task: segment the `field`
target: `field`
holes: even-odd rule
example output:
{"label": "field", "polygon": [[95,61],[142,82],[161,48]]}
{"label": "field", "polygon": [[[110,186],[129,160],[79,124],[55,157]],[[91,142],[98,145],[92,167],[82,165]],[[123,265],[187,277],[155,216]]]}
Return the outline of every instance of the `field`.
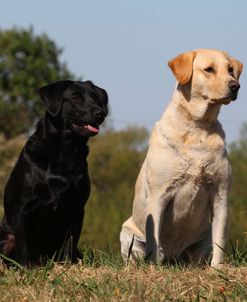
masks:
{"label": "field", "polygon": [[235,250],[232,255],[228,254],[225,265],[219,270],[213,269],[208,266],[201,267],[183,266],[178,265],[172,266],[156,266],[143,263],[125,265],[122,262],[119,255],[93,250],[85,250],[84,257],[81,263],[74,265],[67,263],[58,263],[48,262],[46,266],[41,268],[27,269],[15,264],[9,268],[0,263],[0,301],[19,301],[23,302],[32,301],[60,301],[133,301],[137,302],[146,301],[247,301],[247,263],[242,255]]}
{"label": "field", "polygon": [[[86,208],[86,214],[80,243],[92,248],[84,248],[83,259],[80,264],[74,265],[67,263],[55,263],[51,261],[44,267],[29,269],[24,268],[15,263],[8,268],[0,262],[0,302],[5,301],[9,302],[16,301],[20,302],[79,301],[166,301],[247,301],[247,271],[246,204],[247,144],[243,155],[236,147],[230,154],[233,168],[233,184],[230,199],[231,208],[230,213],[230,239],[235,242],[239,237],[243,238],[238,246],[229,244],[224,266],[219,270],[212,269],[208,266],[198,267],[177,265],[173,266],[157,266],[140,263],[133,265],[125,265],[118,254],[119,248],[119,233],[122,223],[130,214],[134,184],[145,152],[139,149],[146,137],[143,131],[130,129],[122,132],[111,132],[103,134],[92,144],[89,159],[89,164],[92,177],[92,192]],[[25,141],[25,135],[7,141],[0,137],[0,216],[2,216],[2,196],[5,182]],[[113,251],[104,252],[110,245]]]}

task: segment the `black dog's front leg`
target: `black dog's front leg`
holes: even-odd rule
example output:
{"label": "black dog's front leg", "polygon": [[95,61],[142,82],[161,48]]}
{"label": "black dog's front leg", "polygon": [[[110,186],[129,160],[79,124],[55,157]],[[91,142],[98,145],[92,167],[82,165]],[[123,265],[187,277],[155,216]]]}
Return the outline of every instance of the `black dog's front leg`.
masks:
{"label": "black dog's front leg", "polygon": [[79,261],[77,260],[82,258],[82,255],[77,246],[79,241],[80,236],[83,223],[84,217],[84,209],[80,214],[78,218],[77,217],[76,222],[73,226],[72,231],[73,244],[72,242],[72,254],[71,261],[74,263],[78,262]]}
{"label": "black dog's front leg", "polygon": [[30,263],[29,264],[28,250],[27,245],[26,234],[24,226],[19,224],[16,228],[15,233],[15,260],[20,264],[24,266],[28,266]]}

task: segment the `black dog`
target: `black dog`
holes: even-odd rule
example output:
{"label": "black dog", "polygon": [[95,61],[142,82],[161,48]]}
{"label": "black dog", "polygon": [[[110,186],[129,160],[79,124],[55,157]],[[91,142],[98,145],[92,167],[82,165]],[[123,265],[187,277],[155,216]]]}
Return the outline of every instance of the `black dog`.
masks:
{"label": "black dog", "polygon": [[35,133],[29,139],[23,149],[7,183],[4,194],[4,207],[5,213],[0,228],[0,253],[15,260],[22,265],[42,264],[46,259],[54,257],[59,260],[69,257],[73,262],[80,256],[77,246],[84,217],[84,207],[90,193],[90,183],[86,158],[89,152],[87,144],[89,137],[96,135],[99,130],[99,126],[104,120],[107,114],[107,107],[108,99],[106,91],[96,86],[90,81],[83,82],[77,81],[58,81],[40,89],[39,94],[45,105],[46,109],[45,117],[38,121]]}

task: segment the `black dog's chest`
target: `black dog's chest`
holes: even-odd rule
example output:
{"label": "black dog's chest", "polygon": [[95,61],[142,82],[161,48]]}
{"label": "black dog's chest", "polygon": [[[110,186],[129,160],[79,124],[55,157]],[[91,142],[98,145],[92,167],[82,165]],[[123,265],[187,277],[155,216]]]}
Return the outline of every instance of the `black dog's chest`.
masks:
{"label": "black dog's chest", "polygon": [[[47,174],[45,178],[45,183],[48,187],[52,195],[58,199],[63,198],[66,193],[69,194],[70,198],[73,199],[79,199],[83,197],[84,197],[85,193],[89,190],[89,186],[90,184],[88,174],[83,171],[84,173],[83,174],[82,172],[75,175],[66,175],[68,176],[60,175],[56,175],[48,173]],[[86,191],[86,192],[83,192],[83,190]]]}
{"label": "black dog's chest", "polygon": [[29,214],[34,211],[41,211],[41,207],[47,207],[53,209],[57,209],[61,207],[65,212],[71,208],[83,208],[87,200],[90,193],[90,183],[87,164],[86,157],[82,150],[76,146],[64,143],[62,148],[58,145],[59,152],[55,147],[43,161],[41,154],[25,152],[25,155],[21,156],[20,162],[25,168],[25,180],[22,184],[23,191],[26,197],[25,208],[24,212],[29,213]]}
{"label": "black dog's chest", "polygon": [[87,170],[81,170],[76,174],[53,174],[50,170],[41,172],[37,178],[35,182],[29,189],[29,199],[35,201],[36,199],[38,204],[41,200],[43,204],[54,204],[54,206],[58,206],[60,204],[64,204],[69,203],[72,207],[72,203],[83,200],[88,197],[90,189],[90,181],[88,175]]}

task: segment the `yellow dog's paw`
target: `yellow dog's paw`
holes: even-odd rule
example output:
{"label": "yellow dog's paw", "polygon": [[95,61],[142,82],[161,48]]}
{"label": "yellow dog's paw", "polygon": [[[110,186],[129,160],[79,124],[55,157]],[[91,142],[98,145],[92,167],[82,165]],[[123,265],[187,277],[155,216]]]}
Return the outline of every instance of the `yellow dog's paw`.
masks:
{"label": "yellow dog's paw", "polygon": [[211,266],[211,268],[220,270],[224,269],[225,265],[223,263],[219,263],[211,262],[210,268]]}

